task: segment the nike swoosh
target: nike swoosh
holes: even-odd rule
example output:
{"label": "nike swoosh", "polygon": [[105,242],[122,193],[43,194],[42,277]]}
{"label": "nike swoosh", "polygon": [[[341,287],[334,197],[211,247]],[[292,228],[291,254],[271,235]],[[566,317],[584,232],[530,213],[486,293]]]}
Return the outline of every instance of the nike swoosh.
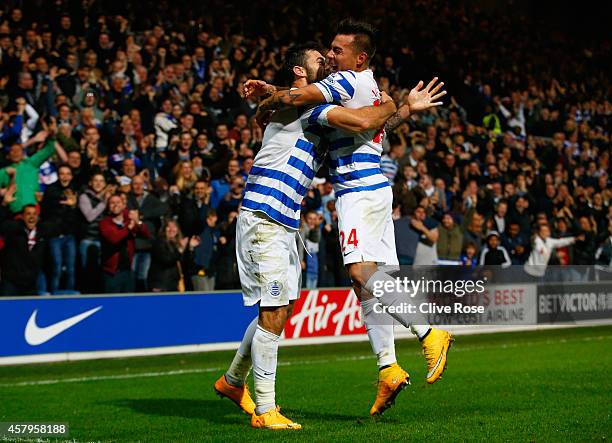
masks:
{"label": "nike swoosh", "polygon": [[77,315],[45,327],[39,327],[36,323],[37,310],[35,309],[31,315],[25,327],[24,335],[26,342],[30,345],[34,346],[42,344],[46,342],[90,316],[102,309],[102,305]]}
{"label": "nike swoosh", "polygon": [[343,253],[344,258],[345,257],[350,254],[356,251],[354,250],[350,251],[346,253]]}
{"label": "nike swoosh", "polygon": [[427,377],[431,377],[435,371],[436,371],[440,364],[444,355],[444,353],[441,353],[436,363],[432,369],[427,373]]}

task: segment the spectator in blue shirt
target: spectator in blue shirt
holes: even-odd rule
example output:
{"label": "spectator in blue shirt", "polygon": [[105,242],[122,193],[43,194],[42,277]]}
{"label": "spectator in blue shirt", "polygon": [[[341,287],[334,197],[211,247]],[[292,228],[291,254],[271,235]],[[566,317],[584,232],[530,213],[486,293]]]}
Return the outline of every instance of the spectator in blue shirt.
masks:
{"label": "spectator in blue shirt", "polygon": [[217,209],[221,201],[230,190],[230,179],[235,176],[239,174],[240,168],[238,160],[230,160],[227,167],[227,173],[224,177],[211,181],[212,189],[211,201],[210,203],[212,208]]}

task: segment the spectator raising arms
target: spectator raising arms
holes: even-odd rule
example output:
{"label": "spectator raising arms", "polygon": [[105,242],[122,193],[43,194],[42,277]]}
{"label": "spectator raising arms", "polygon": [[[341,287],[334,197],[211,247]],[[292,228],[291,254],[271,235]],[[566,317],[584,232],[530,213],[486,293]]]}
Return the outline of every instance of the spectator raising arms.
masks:
{"label": "spectator raising arms", "polygon": [[44,131],[40,132],[29,141],[33,144],[38,144],[44,142],[44,147],[30,157],[26,157],[24,152],[25,146],[17,144],[11,146],[8,156],[9,165],[0,170],[0,188],[5,188],[13,178],[17,186],[17,190],[14,199],[9,206],[9,208],[13,214],[21,212],[24,206],[29,205],[35,205],[38,203],[36,195],[39,191],[39,167],[56,152],[66,155],[63,149],[54,138],[55,132],[54,127],[50,127],[50,132]]}
{"label": "spectator raising arms", "polygon": [[[126,264],[130,263],[138,291],[146,291],[153,243],[164,217],[174,217],[185,237],[201,236],[194,268],[183,270],[204,289],[238,289],[235,254],[235,216],[240,210],[247,177],[262,143],[264,129],[256,117],[259,98],[243,97],[247,80],[260,79],[270,84],[281,84],[280,69],[298,32],[328,41],[325,31],[332,31],[334,22],[320,33],[324,17],[316,2],[306,2],[292,14],[301,27],[286,26],[284,2],[252,2],[246,14],[238,1],[225,0],[225,8],[210,7],[210,2],[101,1],[73,2],[53,1],[50,8],[18,7],[29,2],[9,1],[0,9],[0,196],[9,194],[2,223],[8,230],[23,222],[24,207],[40,208],[36,251],[14,255],[5,247],[2,256],[24,261],[40,258],[38,291],[63,291],[100,292],[102,277],[115,289],[130,287]],[[450,8],[447,1],[392,2],[394,26],[387,26],[388,14],[372,14],[368,2],[335,2],[329,5],[330,17],[367,16],[378,30],[379,49],[369,61],[380,90],[389,94],[397,104],[398,114],[384,126],[381,156],[352,159],[371,162],[371,171],[381,168],[393,189],[397,252],[401,263],[454,263],[469,251],[468,263],[477,263],[487,245],[486,232],[496,231],[513,264],[547,264],[545,249],[551,247],[550,263],[562,265],[592,264],[611,227],[612,87],[607,60],[612,59],[610,38],[597,31],[606,27],[605,14],[590,13],[589,20],[570,20],[569,5],[557,5],[560,14],[543,14],[541,2],[517,2],[511,14],[501,14],[499,8],[468,8],[464,1]],[[306,213],[323,214],[318,240],[307,245],[313,257],[307,260],[309,286],[347,283],[337,248],[340,234],[333,216],[335,197],[327,167],[318,171],[301,209],[302,224],[307,226]],[[431,73],[439,73],[450,93],[442,106],[417,114],[407,105],[412,85]],[[127,208],[139,211],[139,219],[151,235],[147,238],[122,211],[105,219],[108,202],[117,189],[127,195]],[[544,222],[557,229],[552,236],[562,239],[579,236],[585,239],[556,248],[538,236],[532,246],[530,240]],[[30,265],[3,261],[0,281],[16,278],[10,272]],[[112,243],[113,231],[129,232],[123,245]],[[410,43],[394,34],[396,28],[411,29]],[[227,26],[227,7],[236,12],[232,20],[240,26]],[[270,17],[264,25],[253,17]],[[106,237],[99,229],[104,218]]]}

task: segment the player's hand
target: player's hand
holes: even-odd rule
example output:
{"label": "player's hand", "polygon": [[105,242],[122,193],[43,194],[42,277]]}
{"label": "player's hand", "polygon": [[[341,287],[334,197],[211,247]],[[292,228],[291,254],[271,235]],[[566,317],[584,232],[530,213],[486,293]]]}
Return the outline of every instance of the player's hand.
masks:
{"label": "player's hand", "polygon": [[410,92],[407,98],[407,102],[410,108],[410,113],[420,112],[435,107],[440,106],[443,104],[439,99],[446,95],[446,90],[439,91],[445,83],[441,82],[436,85],[439,77],[434,77],[425,88],[424,86],[424,82],[420,81]]}
{"label": "player's hand", "polygon": [[243,92],[245,98],[250,98],[261,97],[276,92],[276,88],[272,85],[267,84],[264,80],[255,80],[251,79],[246,81],[244,85]]}

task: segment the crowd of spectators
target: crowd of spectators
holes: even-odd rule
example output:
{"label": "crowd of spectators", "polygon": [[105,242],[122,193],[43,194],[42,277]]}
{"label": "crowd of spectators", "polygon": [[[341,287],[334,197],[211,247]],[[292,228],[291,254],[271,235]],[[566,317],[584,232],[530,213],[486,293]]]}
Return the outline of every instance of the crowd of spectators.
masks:
{"label": "crowd of spectators", "polygon": [[[444,2],[383,2],[364,15],[365,4],[357,1],[350,10],[338,3],[263,4],[211,1],[196,5],[185,0],[126,2],[25,0],[6,2],[0,14],[0,273],[3,295],[73,292],[113,292],[229,289],[239,287],[235,251],[235,224],[249,170],[261,145],[262,131],[253,118],[258,102],[240,96],[248,77],[273,82],[290,43],[319,38],[323,48],[329,43],[334,23],[348,15],[363,16],[380,29],[377,55],[371,63],[380,86],[400,104],[416,81],[439,75],[449,92],[446,106],[413,116],[386,136],[381,167],[393,186],[397,249],[401,264],[461,263],[466,265],[544,263],[610,265],[612,258],[612,224],[610,162],[612,104],[606,66],[612,55],[609,39],[578,39],[518,14],[490,13]],[[323,168],[303,202],[302,219],[304,285],[310,287],[348,285],[342,263],[332,187]]]}

